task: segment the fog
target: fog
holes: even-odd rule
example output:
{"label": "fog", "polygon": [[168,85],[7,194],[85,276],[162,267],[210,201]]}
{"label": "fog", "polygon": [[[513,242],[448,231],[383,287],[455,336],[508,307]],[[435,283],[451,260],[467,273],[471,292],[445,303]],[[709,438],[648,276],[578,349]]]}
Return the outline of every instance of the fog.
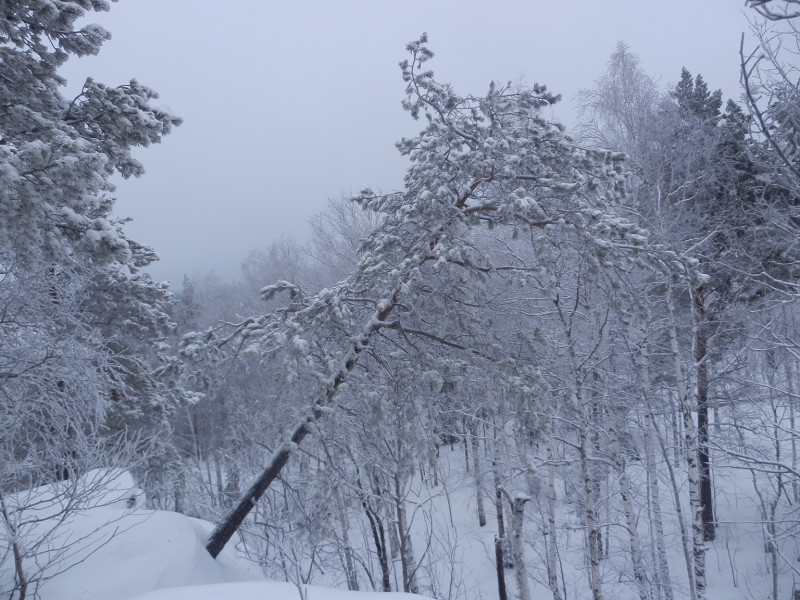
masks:
{"label": "fog", "polygon": [[308,235],[307,218],[324,207],[327,199],[369,186],[386,192],[402,185],[405,163],[393,145],[401,136],[415,133],[416,125],[400,107],[404,87],[397,64],[405,58],[405,44],[427,31],[436,58],[431,64],[439,79],[451,82],[459,92],[483,93],[491,80],[540,82],[564,98],[552,111],[552,118],[569,124],[575,121],[574,96],[600,76],[617,41],[624,41],[641,59],[643,68],[665,85],[676,82],[682,66],[702,74],[712,89],[722,88],[726,97],[738,98],[738,52],[741,33],[748,28],[742,4],[726,0],[598,3],[587,0],[556,2],[502,0],[492,4],[460,1],[381,3],[351,0],[335,3],[316,1],[276,3],[239,0],[223,3],[200,0],[123,0],[90,20],[106,27],[113,35],[99,56],[70,62],[63,72],[75,94],[87,75],[108,84],[121,84],[133,77],[160,92],[160,103],[184,119],[184,124],[160,145],[138,152],[147,172],[142,179],[118,182],[117,216],[133,218],[127,227],[133,237],[154,247],[162,260],[150,269],[155,277],[179,284],[184,274],[212,270],[224,278],[235,278],[245,253],[286,235],[302,239]]}

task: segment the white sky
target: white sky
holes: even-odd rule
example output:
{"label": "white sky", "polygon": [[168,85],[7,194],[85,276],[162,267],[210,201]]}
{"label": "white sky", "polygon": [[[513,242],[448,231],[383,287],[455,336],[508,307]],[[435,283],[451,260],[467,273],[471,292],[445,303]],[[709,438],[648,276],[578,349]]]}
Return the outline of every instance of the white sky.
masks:
{"label": "white sky", "polygon": [[451,82],[458,92],[483,93],[491,80],[541,82],[564,97],[552,116],[567,123],[573,119],[573,97],[601,75],[617,41],[623,40],[640,57],[645,70],[666,85],[676,82],[682,66],[702,74],[712,89],[722,88],[725,97],[738,97],[738,52],[741,33],[747,29],[743,0],[545,0],[403,0],[314,0],[277,2],[273,0],[124,0],[88,20],[105,26],[113,36],[98,56],[69,62],[63,73],[76,90],[87,75],[112,86],[134,78],[160,92],[160,103],[185,120],[162,144],[137,153],[148,171],[142,179],[119,183],[116,214],[134,218],[127,228],[133,238],[153,246],[162,259],[150,272],[179,286],[184,273],[214,271],[227,280],[238,276],[240,263],[250,249],[263,247],[286,234],[302,239],[308,235],[307,218],[324,207],[328,198],[369,186],[387,191],[401,187],[405,164],[393,145],[402,136],[415,134],[417,126],[400,107],[404,87],[397,64],[405,58],[405,44],[426,30],[436,58],[430,64],[439,79]]}

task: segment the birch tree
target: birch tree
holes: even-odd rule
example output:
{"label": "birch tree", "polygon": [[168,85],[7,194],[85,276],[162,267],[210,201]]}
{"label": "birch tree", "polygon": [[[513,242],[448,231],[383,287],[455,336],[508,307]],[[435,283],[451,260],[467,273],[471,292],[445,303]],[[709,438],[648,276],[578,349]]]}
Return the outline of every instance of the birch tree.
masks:
{"label": "birch tree", "polygon": [[752,146],[747,136],[747,117],[738,105],[730,101],[723,107],[722,93],[710,90],[702,76],[693,77],[684,67],[678,84],[667,94],[660,93],[649,77],[638,67],[638,59],[621,45],[611,58],[607,72],[583,97],[585,113],[603,124],[600,128],[583,127],[584,135],[630,153],[635,176],[632,182],[639,222],[649,228],[652,237],[675,251],[693,254],[708,277],[687,288],[674,287],[673,307],[686,306],[691,312],[691,326],[679,339],[680,354],[690,356],[692,367],[684,374],[690,397],[689,415],[695,422],[696,458],[686,468],[691,471],[696,465],[705,540],[716,538],[710,450],[710,418],[713,407],[715,371],[719,371],[721,358],[732,340],[745,336],[739,320],[734,317],[738,306],[754,301],[763,291],[763,285],[781,271],[783,250],[763,244],[762,239],[776,231],[766,218],[759,218],[763,202],[763,178],[750,153]]}

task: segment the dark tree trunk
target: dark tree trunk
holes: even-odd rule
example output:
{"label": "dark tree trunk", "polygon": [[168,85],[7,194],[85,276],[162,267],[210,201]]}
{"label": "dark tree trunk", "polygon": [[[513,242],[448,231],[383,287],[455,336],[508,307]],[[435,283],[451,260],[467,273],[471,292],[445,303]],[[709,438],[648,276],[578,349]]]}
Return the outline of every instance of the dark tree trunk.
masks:
{"label": "dark tree trunk", "polygon": [[365,499],[362,499],[362,504],[370,524],[370,528],[376,548],[376,552],[381,569],[382,579],[382,591],[387,592],[391,592],[391,587],[390,574],[388,562],[388,555],[385,536],[385,530],[379,514],[373,511]]}
{"label": "dark tree trunk", "polygon": [[496,569],[498,584],[499,600],[507,600],[507,594],[504,576],[504,570],[503,563],[504,563],[502,538],[496,536],[495,541]]}
{"label": "dark tree trunk", "polygon": [[504,569],[508,566],[511,557],[506,555],[505,548],[507,544],[504,524],[502,490],[502,482],[500,477],[498,451],[497,446],[498,442],[497,437],[497,425],[495,421],[495,431],[493,447],[492,467],[494,479],[495,493],[495,503],[498,531],[498,535],[495,540],[495,550],[499,600],[507,600],[507,592],[504,575]]}
{"label": "dark tree trunk", "polygon": [[[223,521],[215,527],[206,545],[206,549],[215,559],[244,521],[247,516],[266,490],[277,477],[288,461],[291,454],[291,446],[287,444],[281,444],[272,455],[267,467],[253,483],[236,505],[232,508]],[[307,420],[296,427],[291,438],[292,444],[298,444],[305,438],[309,431]]]}
{"label": "dark tree trunk", "polygon": [[368,345],[372,335],[380,329],[396,305],[396,295],[394,295],[391,302],[384,308],[376,313],[359,340],[353,344],[349,357],[344,366],[338,373],[324,395],[313,404],[310,414],[296,424],[288,443],[282,443],[274,452],[262,473],[247,490],[237,504],[231,509],[222,522],[215,527],[205,547],[215,559],[235,533],[266,490],[279,475],[289,459],[293,449],[303,441],[310,431],[310,425],[320,419],[324,413],[324,407],[331,403],[341,385],[355,366],[362,351]]}
{"label": "dark tree trunk", "polygon": [[704,534],[706,541],[713,541],[715,537],[715,525],[709,449],[709,417],[708,394],[709,390],[707,332],[706,317],[704,299],[704,288],[701,286],[695,290],[694,303],[697,320],[695,336],[695,356],[697,388],[697,418],[698,460],[700,491],[700,499],[702,506],[702,517]]}

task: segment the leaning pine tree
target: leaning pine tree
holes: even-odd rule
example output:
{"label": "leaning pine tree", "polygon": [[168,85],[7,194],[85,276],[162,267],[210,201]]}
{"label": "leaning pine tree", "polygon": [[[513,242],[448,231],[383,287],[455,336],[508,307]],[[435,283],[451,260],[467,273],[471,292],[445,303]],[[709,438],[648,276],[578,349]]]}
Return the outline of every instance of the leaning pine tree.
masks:
{"label": "leaning pine tree", "polygon": [[[407,94],[402,106],[416,119],[422,118],[426,126],[416,137],[401,140],[397,146],[410,162],[403,191],[379,196],[366,189],[353,201],[382,215],[381,225],[362,243],[359,262],[349,277],[309,298],[298,286],[282,281],[261,290],[265,299],[286,291],[290,297],[287,307],[237,323],[186,336],[182,348],[187,362],[222,359],[227,349],[257,351],[266,359],[282,357],[289,377],[313,378],[319,387],[302,415],[273,452],[261,474],[213,531],[206,547],[216,557],[272,482],[279,476],[295,448],[333,406],[340,390],[376,336],[396,335],[399,343],[418,335],[514,375],[507,380],[525,385],[527,371],[497,344],[483,343],[470,332],[470,313],[488,303],[490,278],[500,268],[475,244],[470,232],[479,227],[506,227],[523,234],[546,237],[555,231],[566,233],[588,250],[597,269],[647,263],[661,268],[678,263],[676,256],[650,251],[644,231],[613,213],[624,195],[623,155],[578,148],[559,125],[547,122],[539,111],[558,100],[541,85],[525,88],[491,85],[485,97],[458,96],[449,85],[438,83],[424,65],[433,57],[424,35],[406,47],[412,57],[401,64]],[[464,329],[458,340],[418,326],[446,315]],[[444,282],[450,294],[434,294],[430,281]],[[506,276],[524,278],[527,270],[503,267]],[[538,280],[541,275],[545,265],[536,265]]]}

